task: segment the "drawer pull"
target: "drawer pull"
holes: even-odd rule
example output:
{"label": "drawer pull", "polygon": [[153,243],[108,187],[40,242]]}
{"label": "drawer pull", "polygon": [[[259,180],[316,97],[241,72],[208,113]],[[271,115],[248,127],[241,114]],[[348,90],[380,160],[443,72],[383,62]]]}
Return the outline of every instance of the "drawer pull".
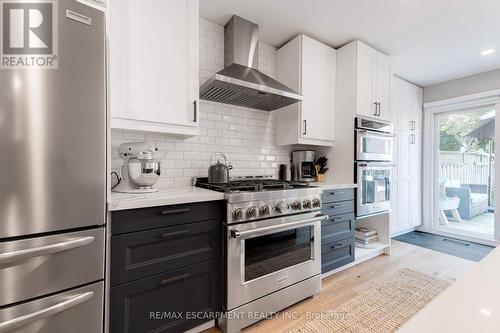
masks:
{"label": "drawer pull", "polygon": [[65,311],[85,302],[94,296],[94,291],[90,291],[73,297],[51,306],[25,315],[20,317],[9,320],[5,322],[0,323],[0,333],[4,333],[17,331],[23,327],[35,322],[46,318],[51,317],[57,314]]}
{"label": "drawer pull", "polygon": [[186,213],[190,211],[190,208],[184,208],[180,209],[168,210],[160,212],[161,215],[171,215],[183,213]]}
{"label": "drawer pull", "polygon": [[329,221],[333,223],[338,223],[348,221],[348,219],[342,218],[334,218]]}
{"label": "drawer pull", "polygon": [[184,273],[184,274],[174,277],[168,279],[164,279],[160,281],[161,286],[162,285],[165,285],[176,282],[183,280],[189,277],[191,275],[188,273]]}
{"label": "drawer pull", "polygon": [[177,231],[176,232],[164,233],[159,236],[163,239],[170,238],[181,235],[189,233],[191,231],[188,229],[185,230]]}
{"label": "drawer pull", "polygon": [[345,205],[343,204],[341,205],[333,205],[329,207],[333,209],[345,207]]}
{"label": "drawer pull", "polygon": [[330,195],[340,195],[345,194],[345,192],[331,192]]}
{"label": "drawer pull", "polygon": [[336,250],[340,248],[344,247],[346,246],[342,243],[337,243],[335,244],[330,246],[331,249]]}

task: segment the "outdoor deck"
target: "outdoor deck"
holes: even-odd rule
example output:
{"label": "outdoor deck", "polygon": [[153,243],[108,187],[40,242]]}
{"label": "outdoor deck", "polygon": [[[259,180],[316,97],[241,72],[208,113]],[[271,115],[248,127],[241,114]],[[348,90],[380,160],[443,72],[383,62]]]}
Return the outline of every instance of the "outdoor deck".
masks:
{"label": "outdoor deck", "polygon": [[489,239],[493,239],[494,233],[494,213],[484,213],[475,217],[470,220],[462,220],[462,222],[459,222],[449,219],[450,226],[439,225],[439,229],[443,231],[450,232],[478,233],[484,235],[484,238]]}

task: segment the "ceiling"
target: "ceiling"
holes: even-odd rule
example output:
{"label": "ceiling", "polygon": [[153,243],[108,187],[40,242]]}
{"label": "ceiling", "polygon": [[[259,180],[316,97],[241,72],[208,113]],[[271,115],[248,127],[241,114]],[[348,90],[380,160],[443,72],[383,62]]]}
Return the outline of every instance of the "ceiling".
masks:
{"label": "ceiling", "polygon": [[[200,16],[220,24],[225,24],[234,13],[260,25],[260,39],[269,44],[278,47],[299,33],[304,33],[334,47],[339,47],[354,39],[359,39],[393,57],[396,75],[423,87],[461,77],[500,68],[500,1],[495,0],[252,0],[200,0]],[[484,56],[480,53],[488,49],[496,49],[494,53]]]}

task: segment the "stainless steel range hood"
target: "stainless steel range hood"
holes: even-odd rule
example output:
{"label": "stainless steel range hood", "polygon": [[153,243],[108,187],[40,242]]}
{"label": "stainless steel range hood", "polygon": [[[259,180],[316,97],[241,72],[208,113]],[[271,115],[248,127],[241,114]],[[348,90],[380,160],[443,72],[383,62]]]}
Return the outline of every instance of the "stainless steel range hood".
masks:
{"label": "stainless steel range hood", "polygon": [[234,15],[225,26],[225,68],[217,73],[200,87],[200,93],[201,99],[270,111],[301,101],[303,97],[293,90],[270,77],[258,71],[258,25]]}

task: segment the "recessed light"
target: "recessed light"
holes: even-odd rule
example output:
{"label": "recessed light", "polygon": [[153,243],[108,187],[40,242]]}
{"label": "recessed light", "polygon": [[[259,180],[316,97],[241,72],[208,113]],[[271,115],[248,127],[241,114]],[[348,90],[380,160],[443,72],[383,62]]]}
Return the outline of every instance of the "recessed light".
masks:
{"label": "recessed light", "polygon": [[488,49],[483,51],[482,50],[481,55],[488,55],[493,53],[496,51],[493,49]]}

